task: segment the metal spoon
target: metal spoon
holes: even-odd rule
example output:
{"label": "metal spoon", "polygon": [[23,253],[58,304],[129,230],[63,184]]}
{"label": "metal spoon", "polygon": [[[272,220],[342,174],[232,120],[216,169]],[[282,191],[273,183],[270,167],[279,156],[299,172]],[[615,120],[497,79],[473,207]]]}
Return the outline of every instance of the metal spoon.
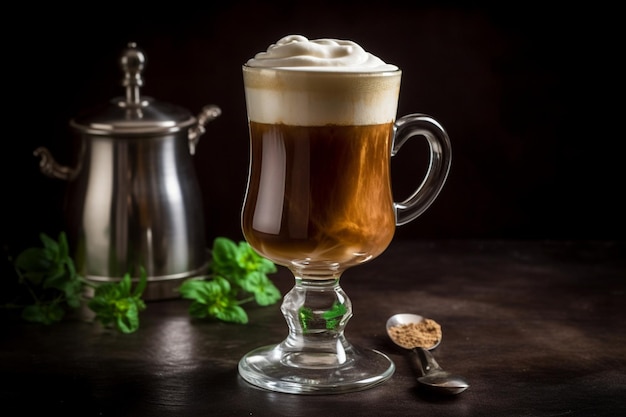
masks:
{"label": "metal spoon", "polygon": [[[419,360],[418,364],[423,375],[417,378],[418,382],[424,387],[430,391],[437,394],[452,395],[458,394],[464,391],[469,387],[469,383],[462,376],[453,374],[442,369],[436,361],[430,351],[438,346],[441,340],[438,340],[433,346],[425,347],[416,346],[409,349],[416,354]],[[407,347],[401,345],[389,329],[394,326],[421,322],[425,318],[415,314],[396,314],[388,319],[386,326],[387,333],[392,341],[397,345],[407,350]]]}

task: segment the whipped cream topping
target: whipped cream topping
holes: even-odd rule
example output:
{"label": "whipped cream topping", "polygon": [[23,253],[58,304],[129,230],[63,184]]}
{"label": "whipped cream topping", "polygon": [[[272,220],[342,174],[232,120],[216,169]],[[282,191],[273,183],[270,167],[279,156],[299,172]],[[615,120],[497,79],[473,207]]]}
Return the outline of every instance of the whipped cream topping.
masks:
{"label": "whipped cream topping", "polygon": [[380,59],[364,51],[356,42],[325,39],[310,41],[301,35],[291,35],[281,39],[242,66],[248,119],[260,123],[304,126],[347,125],[368,125],[390,123],[395,120],[402,72],[396,66],[387,64]]}
{"label": "whipped cream topping", "polygon": [[246,65],[251,67],[278,68],[324,71],[373,72],[398,70],[397,66],[386,63],[376,56],[366,51],[358,44],[350,40],[324,39],[310,40],[301,35],[290,35],[282,38],[277,42],[269,46],[266,52],[257,53],[254,58],[248,60]]}

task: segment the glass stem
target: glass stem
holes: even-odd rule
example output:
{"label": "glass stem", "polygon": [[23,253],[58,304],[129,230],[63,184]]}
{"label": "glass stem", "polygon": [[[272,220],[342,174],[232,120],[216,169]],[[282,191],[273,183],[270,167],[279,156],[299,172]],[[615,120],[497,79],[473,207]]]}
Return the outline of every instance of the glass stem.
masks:
{"label": "glass stem", "polygon": [[394,373],[395,365],[387,356],[373,349],[363,349],[349,343],[344,336],[344,330],[353,313],[351,302],[338,283],[342,269],[335,263],[294,263],[292,268],[295,278],[295,286],[284,296],[281,309],[289,326],[289,334],[282,342],[259,347],[247,353],[239,362],[238,369],[241,376],[250,383],[274,391],[293,393],[331,393],[355,391],[371,387],[389,379]]}
{"label": "glass stem", "polygon": [[339,284],[340,273],[336,272],[326,277],[317,275],[311,276],[301,271],[295,270],[295,286],[285,295],[281,308],[289,327],[289,335],[282,344],[282,349],[288,353],[289,362],[297,366],[320,367],[330,367],[345,364],[352,348],[344,336],[344,330],[348,321],[352,316],[352,305],[350,300]]}

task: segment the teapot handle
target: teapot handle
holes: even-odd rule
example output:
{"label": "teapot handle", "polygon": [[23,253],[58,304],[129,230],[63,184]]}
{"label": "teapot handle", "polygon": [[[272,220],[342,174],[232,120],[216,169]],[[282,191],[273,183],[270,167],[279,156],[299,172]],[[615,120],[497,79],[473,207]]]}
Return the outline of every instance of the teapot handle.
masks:
{"label": "teapot handle", "polygon": [[218,106],[214,105],[208,105],[203,107],[202,111],[200,113],[197,117],[198,121],[196,125],[190,128],[188,137],[189,141],[189,146],[190,154],[193,155],[195,154],[196,147],[199,141],[200,136],[205,133],[205,125],[207,124],[221,115],[221,110]]}

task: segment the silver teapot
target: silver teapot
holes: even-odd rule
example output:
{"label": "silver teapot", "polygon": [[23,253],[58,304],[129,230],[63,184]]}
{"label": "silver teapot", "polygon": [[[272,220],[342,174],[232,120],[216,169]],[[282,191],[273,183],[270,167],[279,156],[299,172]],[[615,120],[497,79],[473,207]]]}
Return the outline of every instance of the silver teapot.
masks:
{"label": "silver teapot", "polygon": [[136,281],[143,267],[148,277],[148,285],[144,295],[146,300],[178,297],[176,291],[182,280],[204,273],[209,262],[205,233],[201,192],[192,161],[199,138],[205,131],[205,125],[222,114],[218,106],[207,104],[196,118],[185,109],[140,95],[145,56],[135,43],[130,42],[120,58],[124,76],[125,97],[115,98],[100,109],[93,110],[71,120],[70,125],[77,134],[78,141],[77,164],[73,167],[59,165],[46,147],[39,147],[34,152],[40,159],[40,170],[48,176],[68,181],[65,209],[67,233],[74,255],[77,271],[87,279],[100,282],[120,280],[127,272]]}

